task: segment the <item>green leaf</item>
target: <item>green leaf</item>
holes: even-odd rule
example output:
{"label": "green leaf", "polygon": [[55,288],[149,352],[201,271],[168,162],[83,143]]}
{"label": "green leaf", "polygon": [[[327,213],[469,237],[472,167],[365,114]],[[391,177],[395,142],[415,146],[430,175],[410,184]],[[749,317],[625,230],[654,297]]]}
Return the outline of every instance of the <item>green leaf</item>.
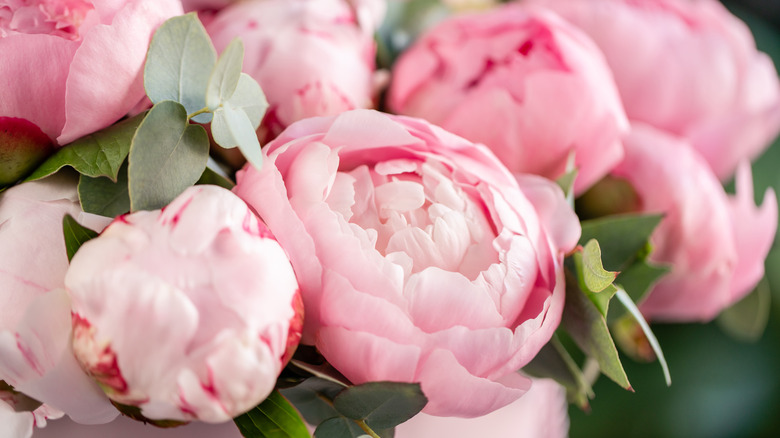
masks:
{"label": "green leaf", "polygon": [[558,186],[563,190],[565,197],[569,200],[573,201],[573,193],[574,183],[576,179],[578,172],[576,168],[573,168],[561,176],[555,181]]}
{"label": "green leaf", "polygon": [[210,75],[207,86],[205,99],[206,105],[211,111],[215,111],[219,106],[232,97],[237,88],[241,72],[243,61],[243,44],[240,39],[234,38],[228,45],[219,57]]}
{"label": "green leaf", "polygon": [[67,256],[69,261],[71,260],[83,243],[84,243],[98,236],[98,233],[88,228],[84,227],[75,220],[70,214],[66,214],[63,219],[63,231],[65,242]]}
{"label": "green leaf", "polygon": [[316,429],[314,435],[315,438],[362,438],[369,437],[355,422],[343,417],[334,417],[320,424]]}
{"label": "green leaf", "polygon": [[373,429],[390,429],[408,420],[421,411],[427,403],[427,399],[422,392],[419,384],[413,383],[387,382],[371,382],[351,387],[345,389],[334,398],[334,407],[343,415],[354,420],[362,420]]}
{"label": "green leaf", "polygon": [[718,325],[729,335],[739,340],[753,342],[757,341],[762,335],[765,329],[769,319],[771,307],[771,292],[768,281],[764,278],[757,286],[755,290],[733,305],[722,312],[717,319]]}
{"label": "green leaf", "polygon": [[597,361],[602,372],[625,389],[632,389],[621,363],[617,350],[608,328],[605,317],[587,295],[577,287],[578,282],[571,271],[566,269],[566,301],[562,318],[561,325],[582,351]]}
{"label": "green leaf", "polygon": [[262,403],[248,412],[235,418],[234,421],[243,436],[247,438],[307,438],[311,437],[305,424],[296,411],[284,397],[277,391],[273,391]]}
{"label": "green leaf", "polygon": [[267,99],[261,87],[252,77],[245,73],[241,73],[239,79],[236,89],[232,96],[227,101],[233,109],[241,110],[246,114],[250,121],[254,130],[257,130],[269,106]]}
{"label": "green leaf", "polygon": [[54,173],[66,166],[70,166],[83,175],[93,177],[106,176],[116,182],[118,171],[128,154],[133,136],[147,113],[143,113],[122,121],[111,126],[81,138],[61,148],[28,177],[26,181],[38,180]]}
{"label": "green leaf", "polygon": [[328,419],[339,416],[339,414],[333,406],[332,401],[336,396],[344,387],[336,383],[316,377],[312,377],[307,379],[298,385],[279,390],[298,410],[307,422],[313,425],[317,425]]}
{"label": "green leaf", "polygon": [[[659,279],[669,272],[669,268],[648,263],[647,261],[637,261],[621,272],[615,280],[614,284],[618,285],[624,289],[635,303],[639,303],[646,294]],[[610,312],[608,316],[609,321],[615,321],[625,313],[623,308],[618,307]]]}
{"label": "green leaf", "polygon": [[543,378],[552,378],[565,387],[567,392],[567,399],[582,409],[588,408],[589,404],[588,399],[593,398],[594,394],[582,371],[560,341],[556,334],[537,354],[532,361],[523,368],[524,372],[532,376]]}
{"label": "green leaf", "polygon": [[574,252],[573,258],[579,274],[578,277],[581,289],[590,292],[596,293],[604,290],[613,283],[617,276],[616,272],[607,271],[603,268],[599,243],[595,239],[591,239],[586,244],[581,252]]}
{"label": "green leaf", "polygon": [[207,167],[201,176],[196,183],[200,185],[205,184],[211,185],[215,185],[231,190],[235,185],[233,182],[211,169],[212,168]]}
{"label": "green leaf", "polygon": [[230,148],[238,146],[244,156],[255,168],[260,169],[262,164],[262,151],[255,131],[250,120],[244,111],[239,109],[234,109],[229,102],[225,102],[222,106],[215,111],[213,120],[211,125],[212,135],[216,143],[225,148]]}
{"label": "green leaf", "polygon": [[[151,41],[144,70],[144,85],[148,96],[154,104],[167,100],[173,100],[183,105],[189,114],[206,107],[205,98],[211,72],[216,63],[217,54],[205,29],[195,13],[191,13],[169,19],[159,27]],[[193,118],[194,122],[205,123],[211,121],[211,114],[202,114]]]}
{"label": "green leaf", "polygon": [[586,221],[582,221],[582,233],[580,241],[581,245],[595,238],[599,242],[603,256],[603,264],[606,269],[613,270],[620,270],[631,261],[646,247],[649,237],[662,218],[660,214],[624,214]]}
{"label": "green leaf", "polygon": [[138,128],[130,149],[128,174],[131,211],[159,209],[171,202],[178,195],[198,180],[206,167],[209,149],[208,135],[202,126],[188,124],[186,110],[182,105],[172,101],[162,101],[154,106]]}
{"label": "green leaf", "polygon": [[669,369],[662,350],[658,341],[643,316],[629,296],[623,289],[618,289],[616,296],[621,304],[625,307],[641,328],[649,343],[656,355],[662,368],[667,386],[671,386],[671,379]]}
{"label": "green leaf", "polygon": [[115,217],[130,211],[130,200],[128,188],[127,171],[127,164],[124,164],[120,169],[115,183],[106,177],[101,177],[93,178],[81,175],[78,184],[78,193],[82,208],[86,212],[100,215],[108,217]]}

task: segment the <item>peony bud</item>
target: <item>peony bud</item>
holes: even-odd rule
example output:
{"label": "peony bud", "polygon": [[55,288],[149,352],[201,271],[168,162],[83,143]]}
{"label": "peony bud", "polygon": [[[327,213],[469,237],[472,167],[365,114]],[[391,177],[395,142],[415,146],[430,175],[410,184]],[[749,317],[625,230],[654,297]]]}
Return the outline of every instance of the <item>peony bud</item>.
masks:
{"label": "peony bud", "polygon": [[234,195],[220,187],[200,185],[188,189],[162,210],[137,212],[117,218],[99,237],[84,244],[73,259],[65,281],[73,302],[74,351],[81,365],[96,379],[109,397],[124,411],[163,424],[200,420],[213,423],[226,421],[254,407],[268,395],[298,342],[302,324],[302,307],[296,279],[283,249],[249,208]]}

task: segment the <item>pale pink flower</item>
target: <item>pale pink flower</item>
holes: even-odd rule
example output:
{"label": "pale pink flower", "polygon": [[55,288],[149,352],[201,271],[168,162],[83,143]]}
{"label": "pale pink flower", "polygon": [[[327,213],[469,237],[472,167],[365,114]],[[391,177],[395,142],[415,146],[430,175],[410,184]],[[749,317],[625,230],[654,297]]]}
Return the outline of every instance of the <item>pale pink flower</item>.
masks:
{"label": "pale pink flower", "polygon": [[777,201],[773,191],[767,190],[762,207],[756,207],[753,200],[752,180],[747,162],[737,171],[737,195],[728,196],[703,158],[683,140],[645,125],[635,125],[626,140],[626,158],[612,172],[613,176],[628,181],[639,196],[641,212],[663,213],[663,219],[650,238],[654,249],[650,256],[652,262],[671,265],[671,272],[657,284],[640,304],[641,311],[651,319],[675,321],[707,321],[751,291],[764,274],[764,260],[772,244],[777,225]]}
{"label": "pale pink flower", "polygon": [[98,237],[83,245],[73,259],[65,279],[68,292],[72,298],[74,355],[114,402],[139,407],[141,415],[152,420],[223,422],[251,409],[271,392],[278,376],[300,339],[302,308],[296,279],[285,253],[267,229],[242,201],[224,188],[200,185],[189,188],[162,210],[137,212],[119,217]]}
{"label": "pale pink flower", "polygon": [[165,19],[182,13],[180,1],[176,0],[87,1],[83,0],[12,0],[0,6],[0,94],[0,116],[25,119],[38,127],[60,146],[110,125],[125,115],[145,97],[142,75],[147,48],[153,32]]}
{"label": "pale pink flower", "polygon": [[259,132],[262,142],[270,140],[291,123],[306,117],[332,115],[354,108],[368,108],[373,106],[374,90],[375,45],[373,35],[384,14],[383,2],[375,0],[348,1],[344,0],[255,0],[235,3],[221,10],[206,27],[218,51],[223,50],[234,37],[241,37],[245,50],[243,71],[252,76],[262,87],[270,105]]}
{"label": "pale pink flower", "polygon": [[257,211],[287,251],[299,277],[306,310],[305,342],[315,344],[329,362],[355,383],[380,380],[420,382],[429,402],[424,411],[432,415],[472,417],[485,414],[512,402],[527,390],[530,380],[515,372],[529,361],[550,338],[560,320],[564,297],[562,258],[579,239],[580,227],[558,186],[537,176],[523,176],[518,182],[484,146],[474,144],[421,120],[365,110],[354,110],[335,117],[311,118],[294,124],[267,146],[265,162],[260,172],[248,165],[239,175],[235,192]]}
{"label": "pale pink flower", "polygon": [[397,113],[420,117],[473,141],[487,145],[512,172],[533,173],[554,179],[564,175],[571,154],[578,169],[575,191],[581,192],[606,174],[622,157],[621,135],[627,131],[628,125],[611,73],[599,50],[587,36],[549,11],[520,5],[508,5],[485,13],[459,16],[446,20],[427,32],[399,58],[394,68],[388,106]]}
{"label": "pale pink flower", "polygon": [[780,86],[775,68],[767,55],[758,51],[749,28],[716,0],[532,0],[536,4],[551,8],[588,34],[600,48],[612,70],[629,119],[645,123],[685,138],[699,151],[721,180],[729,179],[742,160],[755,158],[774,139],[780,129]]}
{"label": "pale pink flower", "polygon": [[3,243],[0,247],[0,379],[26,395],[64,411],[76,421],[84,423],[97,423],[109,421],[118,414],[97,386],[85,374],[74,359],[70,345],[71,326],[70,302],[64,290],[64,279],[68,265],[62,223],[65,214],[70,214],[83,224],[98,231],[108,223],[108,219],[83,213],[78,202],[75,177],[63,174],[58,174],[39,181],[20,184],[0,194],[0,239]]}

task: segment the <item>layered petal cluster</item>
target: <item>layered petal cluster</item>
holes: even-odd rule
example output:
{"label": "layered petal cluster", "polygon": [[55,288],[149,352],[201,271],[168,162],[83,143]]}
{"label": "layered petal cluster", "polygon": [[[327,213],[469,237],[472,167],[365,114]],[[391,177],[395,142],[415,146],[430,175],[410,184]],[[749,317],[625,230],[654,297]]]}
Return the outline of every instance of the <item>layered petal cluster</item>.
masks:
{"label": "layered petal cluster", "polygon": [[708,321],[751,291],[764,274],[764,260],[772,244],[777,225],[777,200],[771,189],[766,192],[761,208],[754,205],[751,174],[746,162],[737,172],[737,194],[728,196],[704,159],[683,140],[645,125],[635,125],[627,139],[625,160],[614,169],[612,175],[629,182],[639,197],[641,211],[664,214],[664,218],[651,237],[654,250],[650,256],[651,261],[670,265],[672,271],[660,281],[639,305],[644,315],[655,320],[682,321]]}
{"label": "layered petal cluster", "polygon": [[748,27],[715,0],[532,0],[537,4],[550,8],[587,33],[601,49],[613,73],[628,117],[685,138],[706,160],[721,180],[729,179],[742,160],[755,158],[780,131],[780,86],[775,68],[767,55],[758,51]]}
{"label": "layered petal cluster", "polygon": [[249,166],[240,172],[234,191],[257,211],[288,252],[299,279],[307,313],[304,342],[315,344],[329,362],[354,383],[382,380],[420,382],[429,402],[424,411],[432,415],[472,417],[485,414],[516,400],[527,388],[530,380],[514,372],[528,362],[549,339],[560,321],[564,297],[562,257],[577,244],[581,228],[558,187],[548,180],[529,175],[517,180],[486,148],[449,133],[422,120],[357,109],[334,117],[312,118],[295,123],[266,147],[267,157],[260,172]]}
{"label": "layered petal cluster", "polygon": [[65,174],[58,174],[40,181],[24,183],[13,187],[0,194],[0,311],[0,379],[26,395],[65,412],[75,420],[82,423],[99,423],[110,421],[118,414],[98,387],[81,369],[73,356],[70,344],[71,329],[70,301],[64,290],[64,280],[68,264],[63,233],[63,217],[68,213],[90,229],[101,230],[109,220],[81,212],[76,189],[77,179]]}
{"label": "layered petal cluster", "polygon": [[16,0],[0,5],[0,51],[4,60],[0,63],[0,116],[24,119],[35,125],[57,144],[63,145],[113,123],[125,115],[145,97],[142,74],[147,48],[153,32],[165,19],[183,13],[179,0],[88,1],[84,0]]}
{"label": "layered petal cluster", "polygon": [[512,172],[533,173],[554,179],[564,174],[571,154],[578,169],[575,190],[579,193],[605,175],[622,157],[621,135],[627,131],[628,123],[609,68],[595,44],[583,33],[549,11],[517,4],[512,4],[481,14],[466,15],[449,19],[432,28],[401,56],[394,68],[388,103],[394,112],[423,118],[469,140],[487,145]]}
{"label": "layered petal cluster", "polygon": [[244,71],[253,77],[263,88],[270,106],[259,131],[261,142],[271,140],[292,122],[308,117],[334,115],[346,110],[372,107],[374,94],[375,45],[373,35],[384,14],[384,2],[380,0],[349,1],[345,0],[266,0],[238,2],[222,9],[206,27],[218,51],[222,50],[236,37],[240,37],[245,47]]}
{"label": "layered petal cluster", "polygon": [[145,419],[158,420],[224,422],[254,407],[271,392],[278,376],[298,342],[302,325],[302,307],[296,279],[285,253],[267,229],[242,201],[227,190],[214,186],[195,186],[188,189],[161,211],[141,211],[119,217],[97,238],[84,244],[73,259],[64,281],[72,300],[74,333],[73,346],[76,357],[114,402],[139,408]]}

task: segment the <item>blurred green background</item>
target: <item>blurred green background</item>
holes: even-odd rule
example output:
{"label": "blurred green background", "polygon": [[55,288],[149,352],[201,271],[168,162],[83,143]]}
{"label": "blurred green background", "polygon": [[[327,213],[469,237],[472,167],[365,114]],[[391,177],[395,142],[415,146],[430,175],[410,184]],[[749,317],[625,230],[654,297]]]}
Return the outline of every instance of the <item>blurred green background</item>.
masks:
{"label": "blurred green background", "polygon": [[[682,437],[690,438],[755,437],[780,437],[780,236],[776,236],[773,248],[766,262],[766,271],[772,298],[768,326],[757,342],[738,341],[728,335],[714,322],[707,324],[666,324],[653,326],[668,361],[673,381],[671,388],[666,388],[659,365],[638,363],[626,357],[622,359],[628,376],[636,392],[627,392],[602,376],[594,386],[595,398],[591,402],[591,413],[585,413],[575,407],[570,408],[572,438],[587,437]],[[772,57],[776,66],[780,66],[780,1],[774,0],[723,1],[729,9],[748,23],[753,31],[758,47]],[[756,195],[760,198],[768,186],[780,193],[780,143],[779,139],[753,165]]]}

